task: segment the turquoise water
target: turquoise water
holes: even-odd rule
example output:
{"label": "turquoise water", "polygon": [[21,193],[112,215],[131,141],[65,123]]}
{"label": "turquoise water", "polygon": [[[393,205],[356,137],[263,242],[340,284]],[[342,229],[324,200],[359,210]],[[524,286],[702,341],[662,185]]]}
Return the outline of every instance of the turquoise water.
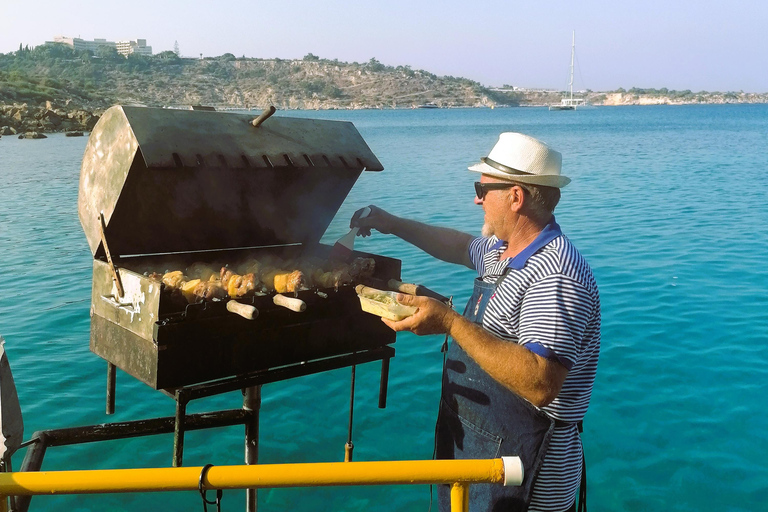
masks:
{"label": "turquoise water", "polygon": [[[293,112],[279,114],[352,120],[387,170],[362,175],[326,234],[326,242],[341,236],[354,209],[372,202],[400,215],[478,233],[483,213],[472,201],[474,176],[465,167],[490,150],[500,131],[521,131],[547,141],[564,154],[564,173],[574,178],[556,211],[558,222],[591,263],[600,287],[603,307],[603,348],[593,398],[584,429],[591,511],[697,510],[763,511],[768,500],[768,416],[764,411],[768,394],[768,196],[768,105],[728,106],[620,107],[568,112],[534,109]],[[116,415],[104,415],[106,363],[88,351],[91,256],[78,220],[76,205],[80,161],[87,140],[56,135],[36,142],[5,137],[0,140],[0,323],[18,389],[28,437],[36,430],[173,415],[174,401],[118,371]],[[377,409],[379,364],[358,367],[354,436],[356,460],[430,459],[441,368],[440,338],[400,334],[392,363],[387,409]],[[264,386],[259,458],[265,463],[342,461],[349,400],[349,369]],[[260,510],[428,510],[427,486],[261,490]],[[46,455],[44,470],[169,466],[173,437],[164,435],[88,446],[51,448]],[[358,248],[402,259],[404,280],[422,283],[463,303],[471,291],[472,272],[435,261],[393,237],[380,235],[358,240]],[[200,509],[199,496],[191,493],[34,498],[34,509],[50,511]],[[242,430],[236,427],[187,434],[184,465],[243,463]],[[191,403],[190,412],[240,407],[239,392]],[[225,491],[224,510],[243,510],[243,492]],[[17,453],[13,463],[19,467],[24,453]]]}

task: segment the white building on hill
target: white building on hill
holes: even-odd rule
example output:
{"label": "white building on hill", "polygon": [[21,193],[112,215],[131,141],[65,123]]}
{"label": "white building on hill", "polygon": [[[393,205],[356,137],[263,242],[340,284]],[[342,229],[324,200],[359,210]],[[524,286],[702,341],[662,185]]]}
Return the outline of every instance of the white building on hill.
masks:
{"label": "white building on hill", "polygon": [[152,55],[152,47],[146,45],[146,39],[136,39],[138,40],[122,41],[116,42],[116,48],[119,53],[126,56],[133,53],[143,55]]}
{"label": "white building on hill", "polygon": [[84,40],[80,38],[72,38],[61,36],[55,36],[53,42],[67,45],[76,50],[88,50],[94,53],[101,47],[108,47],[115,48],[117,52],[125,56],[133,53],[143,55],[152,55],[152,47],[146,45],[146,39],[140,39],[114,42],[103,39],[95,39],[91,41]]}
{"label": "white building on hill", "polygon": [[56,43],[65,44],[76,50],[88,50],[95,53],[100,47],[109,47],[116,48],[116,42],[107,41],[104,39],[95,39],[91,41],[84,40],[80,38],[71,38],[63,36],[55,36],[53,42]]}

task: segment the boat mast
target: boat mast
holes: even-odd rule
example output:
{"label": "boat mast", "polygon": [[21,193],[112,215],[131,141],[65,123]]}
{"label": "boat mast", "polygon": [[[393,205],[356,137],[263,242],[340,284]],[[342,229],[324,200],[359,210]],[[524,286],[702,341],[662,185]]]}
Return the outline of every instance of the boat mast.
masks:
{"label": "boat mast", "polygon": [[572,49],[570,69],[570,80],[569,82],[570,96],[571,104],[573,101],[573,80],[574,76],[573,75],[574,67],[575,45],[575,29],[572,36]]}

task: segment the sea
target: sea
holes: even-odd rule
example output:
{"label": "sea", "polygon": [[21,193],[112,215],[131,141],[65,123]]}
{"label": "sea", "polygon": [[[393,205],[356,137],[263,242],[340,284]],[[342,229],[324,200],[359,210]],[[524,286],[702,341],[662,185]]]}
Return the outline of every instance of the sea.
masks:
{"label": "sea", "polygon": [[[545,108],[287,111],[276,115],[352,121],[386,170],[362,173],[322,239],[329,244],[346,232],[353,212],[372,203],[398,215],[479,235],[483,211],[473,203],[475,175],[466,168],[490,151],[502,131],[519,131],[541,139],[563,153],[563,173],[572,178],[556,211],[556,220],[593,267],[602,300],[602,347],[597,378],[583,433],[590,511],[761,511],[768,499],[768,172],[768,105],[603,106],[571,112],[550,112]],[[92,257],[77,216],[78,176],[87,139],[54,134],[43,140],[0,139],[0,329],[18,390],[27,440],[34,431],[174,415],[175,401],[118,370],[115,415],[105,415],[106,362],[89,351]],[[440,387],[442,336],[397,335],[386,409],[377,408],[380,363],[363,364],[357,368],[353,437],[357,461],[431,459]],[[263,386],[260,429],[260,463],[342,462],[347,435],[351,371],[347,368]],[[385,487],[337,487],[260,490],[257,504],[262,511],[430,511],[429,485]],[[48,449],[43,470],[169,467],[172,459],[172,435],[156,436]],[[422,284],[448,296],[460,307],[470,296],[474,272],[436,260],[389,234],[357,239],[356,248],[402,260],[404,281]],[[199,510],[202,501],[196,492],[34,497],[31,509],[48,511]],[[184,466],[243,464],[242,426],[186,433]],[[236,392],[190,402],[189,413],[240,408],[243,396]],[[244,491],[224,491],[221,510],[244,510]],[[21,466],[23,448],[12,457],[15,469]]]}

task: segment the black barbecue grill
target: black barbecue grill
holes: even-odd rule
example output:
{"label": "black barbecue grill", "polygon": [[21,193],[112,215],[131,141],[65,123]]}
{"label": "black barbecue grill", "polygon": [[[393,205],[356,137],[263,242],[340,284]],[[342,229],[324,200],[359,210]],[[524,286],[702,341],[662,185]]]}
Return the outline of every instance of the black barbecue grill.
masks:
{"label": "black barbecue grill", "polygon": [[[332,248],[318,242],[361,173],[384,169],[350,122],[273,117],[269,111],[256,119],[249,115],[211,111],[115,106],[106,111],[91,133],[83,159],[78,204],[79,216],[94,258],[90,349],[108,362],[107,413],[114,411],[116,367],[176,399],[173,465],[181,465],[184,430],[241,423],[246,424],[246,462],[256,463],[261,384],[351,366],[354,398],[354,365],[381,360],[380,408],[385,406],[389,361],[394,355],[395,334],[375,316],[363,312],[351,281],[324,288],[302,289],[289,294],[265,291],[240,298],[185,303],[167,291],[154,274],[182,269],[198,261],[215,266],[249,258],[328,258]],[[235,390],[244,390],[243,410],[186,416],[186,404],[191,400]],[[353,257],[373,258],[376,270],[363,283],[385,288],[390,280],[400,280],[400,260],[355,251]],[[169,426],[160,419],[113,425],[113,438],[157,433]],[[104,437],[105,426],[77,433],[78,443]],[[24,462],[31,471],[42,463],[44,448]],[[254,314],[241,314],[244,307]]]}
{"label": "black barbecue grill", "polygon": [[[94,257],[92,303],[91,351],[155,389],[168,389],[318,359],[379,348],[393,343],[396,335],[373,316],[362,312],[353,285],[300,291],[292,295],[306,303],[306,311],[298,313],[275,304],[273,294],[262,294],[238,300],[258,309],[258,317],[250,321],[227,310],[227,300],[180,305],[163,292],[158,281],[144,274],[184,268],[194,262],[231,262],[247,257],[275,256],[284,259],[310,255],[326,259],[331,248],[318,242],[362,171],[382,171],[381,164],[350,122],[273,117],[256,128],[250,115],[217,112],[117,106],[107,110],[91,134],[83,159],[78,207],[80,219]],[[400,278],[400,260],[362,253],[355,254],[375,259],[375,282]]]}

